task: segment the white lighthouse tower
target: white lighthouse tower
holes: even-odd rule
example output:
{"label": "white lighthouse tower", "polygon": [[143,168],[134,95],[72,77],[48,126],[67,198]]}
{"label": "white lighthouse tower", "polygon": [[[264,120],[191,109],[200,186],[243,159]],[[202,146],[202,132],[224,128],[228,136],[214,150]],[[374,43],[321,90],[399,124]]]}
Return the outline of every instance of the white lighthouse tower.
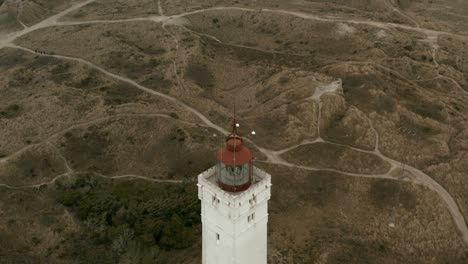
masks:
{"label": "white lighthouse tower", "polygon": [[237,134],[235,117],[232,132],[226,139],[224,146],[217,151],[218,164],[198,176],[198,194],[201,201],[201,216],[203,232],[203,241],[202,264],[267,264],[267,241],[268,203],[271,192],[271,176],[265,172],[253,166],[251,151],[243,143],[243,139]]}

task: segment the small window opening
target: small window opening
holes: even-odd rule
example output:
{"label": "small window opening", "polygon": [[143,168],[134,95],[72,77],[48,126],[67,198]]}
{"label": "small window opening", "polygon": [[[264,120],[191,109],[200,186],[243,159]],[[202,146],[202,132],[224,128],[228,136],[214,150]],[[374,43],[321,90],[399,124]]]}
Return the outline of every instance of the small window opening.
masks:
{"label": "small window opening", "polygon": [[249,223],[255,220],[255,213],[252,213],[252,214],[248,216],[248,223]]}

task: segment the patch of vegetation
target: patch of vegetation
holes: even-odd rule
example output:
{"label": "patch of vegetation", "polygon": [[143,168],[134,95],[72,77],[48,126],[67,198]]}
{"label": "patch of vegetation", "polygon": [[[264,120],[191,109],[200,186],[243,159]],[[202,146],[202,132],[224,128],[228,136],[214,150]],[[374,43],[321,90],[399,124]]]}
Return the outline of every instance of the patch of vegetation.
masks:
{"label": "patch of vegetation", "polygon": [[337,186],[338,182],[336,177],[332,175],[318,173],[314,172],[308,176],[304,186],[306,191],[303,195],[305,195],[305,200],[309,201],[315,206],[321,206],[321,207],[326,205],[336,197],[337,190]]}
{"label": "patch of vegetation", "polygon": [[[54,83],[61,85],[67,82],[74,77],[73,76],[71,73],[65,72],[60,74],[51,75],[50,78]],[[70,85],[73,86],[75,85]]]}
{"label": "patch of vegetation", "polygon": [[42,67],[47,66],[50,64],[54,61],[56,61],[56,59],[51,57],[41,56],[37,56],[29,63],[27,64],[28,68],[33,69],[44,68]]}
{"label": "patch of vegetation", "polygon": [[6,108],[0,111],[0,118],[4,118],[9,119],[15,118],[19,116],[21,112],[21,107],[17,104],[13,104],[6,107]]}
{"label": "patch of vegetation", "polygon": [[287,114],[290,115],[297,115],[299,113],[300,109],[297,105],[298,104],[290,103],[287,106]]}
{"label": "patch of vegetation", "polygon": [[136,80],[142,76],[152,73],[155,69],[151,65],[154,61],[147,63],[141,58],[143,56],[139,53],[139,58],[132,58],[132,53],[128,52],[112,51],[107,54],[106,59],[104,65],[110,69],[124,73],[128,78]]}
{"label": "patch of vegetation", "polygon": [[19,159],[16,163],[18,169],[18,173],[20,177],[34,178],[41,177],[39,178],[46,177],[51,175],[55,175],[58,173],[58,169],[54,165],[47,157],[32,155],[33,156],[28,155]]}
{"label": "patch of vegetation", "polygon": [[361,264],[384,263],[378,254],[386,251],[385,245],[379,242],[375,241],[364,241],[356,239],[350,238],[345,238],[340,241],[341,248],[334,252],[328,257],[327,263],[334,264],[344,263],[355,264]]}
{"label": "patch of vegetation", "polygon": [[278,83],[281,85],[283,85],[289,82],[289,77],[285,76],[283,76],[279,78]]}
{"label": "patch of vegetation", "polygon": [[255,93],[255,97],[258,102],[262,104],[267,102],[271,100],[280,95],[283,91],[280,89],[279,88],[268,85],[269,86],[261,87],[263,88]]}
{"label": "patch of vegetation", "polygon": [[12,87],[18,87],[25,86],[29,84],[30,84],[33,79],[33,73],[31,70],[23,68],[19,69],[14,72],[12,77],[10,81],[9,79],[8,85]]}
{"label": "patch of vegetation", "polygon": [[391,96],[387,95],[383,95],[378,98],[378,104],[377,111],[380,113],[393,113],[396,111],[397,107],[396,100]]}
{"label": "patch of vegetation", "polygon": [[[375,100],[372,90],[376,87],[382,86],[380,79],[376,76],[370,75],[354,75],[349,75],[343,76],[343,89],[346,100],[349,104],[354,105],[365,112],[375,110],[380,111],[380,99],[379,101]],[[379,103],[379,105],[376,105],[376,102]]]}
{"label": "patch of vegetation", "polygon": [[[19,244],[13,237],[6,235],[2,232],[0,235],[0,251],[1,263],[41,263],[41,259],[35,256],[32,256],[30,248]],[[43,258],[42,261],[46,261]]]}
{"label": "patch of vegetation", "polygon": [[[85,175],[68,185],[57,183],[58,192],[56,200],[63,205],[71,209],[74,214],[84,225],[84,229],[77,240],[86,240],[93,245],[112,249],[115,254],[120,255],[124,254],[133,242],[144,248],[158,248],[166,251],[171,250],[183,249],[191,246],[196,240],[200,219],[200,207],[197,201],[197,188],[192,184],[164,184],[158,183],[151,184],[142,180],[114,181],[110,182],[91,175]],[[74,244],[78,241],[70,241]]]}
{"label": "patch of vegetation", "polygon": [[213,87],[213,80],[214,82],[213,75],[206,64],[200,64],[192,62],[189,65],[186,73],[187,77],[193,81],[199,86],[204,89],[207,89]]}
{"label": "patch of vegetation", "polygon": [[358,128],[359,123],[362,123],[362,119],[359,115],[352,111],[348,111],[344,113],[337,113],[331,121],[328,126],[323,129],[323,137],[334,142],[337,142],[351,146],[353,146],[370,150],[374,147],[373,144],[359,144],[357,140],[364,132]]}
{"label": "patch of vegetation", "polygon": [[206,142],[206,135],[194,131],[190,131],[190,134],[182,128],[174,128],[168,135],[159,142],[148,147],[145,152],[143,158],[145,163],[150,164],[159,161],[163,161],[167,166],[167,174],[169,178],[181,178],[186,179],[194,176],[193,171],[202,171],[208,169],[215,162],[212,149],[206,148],[190,148],[190,144],[194,142]]}
{"label": "patch of vegetation", "polygon": [[74,168],[82,170],[89,170],[98,171],[102,173],[107,173],[111,165],[111,159],[110,161],[111,154],[107,152],[110,142],[108,136],[108,132],[99,131],[97,127],[91,127],[88,129],[81,132],[76,131],[73,133],[66,134],[65,141],[62,145],[66,158],[70,161],[70,165]]}
{"label": "patch of vegetation", "polygon": [[[355,150],[351,150],[343,147],[327,143],[314,143],[316,144],[304,145],[285,153],[281,155],[286,161],[290,161],[294,160],[297,164],[312,166],[319,168],[330,168],[353,173],[385,173],[390,167],[390,165],[378,156],[368,153],[363,153]],[[354,159],[352,163],[348,162],[350,158]]]}
{"label": "patch of vegetation", "polygon": [[102,84],[101,83],[98,76],[93,72],[87,76],[81,79],[77,82],[73,84],[70,85],[73,87],[75,87],[81,89],[92,89],[97,87]]}
{"label": "patch of vegetation", "polygon": [[373,204],[377,208],[381,208],[397,207],[401,203],[405,209],[410,210],[414,208],[417,203],[415,195],[410,191],[405,188],[399,182],[391,180],[384,180],[380,179],[373,182],[369,190],[369,195]]}
{"label": "patch of vegetation", "polygon": [[169,93],[172,82],[169,80],[165,79],[161,76],[157,75],[151,75],[145,80],[141,83],[143,85],[154,90],[162,92],[167,94],[168,93]]}
{"label": "patch of vegetation", "polygon": [[416,133],[417,136],[430,136],[435,135],[439,133],[439,131],[438,131],[432,127],[427,126],[416,123],[415,121],[410,118],[406,116],[401,116],[400,119],[400,126],[412,131]]}
{"label": "patch of vegetation", "polygon": [[172,111],[169,115],[174,119],[179,119],[179,117],[177,113],[173,112]]}
{"label": "patch of vegetation", "polygon": [[442,106],[432,103],[420,103],[418,104],[407,104],[406,107],[410,110],[425,118],[429,118],[432,119],[439,121],[443,121],[445,119],[442,110]]}
{"label": "patch of vegetation", "polygon": [[151,44],[148,48],[144,49],[143,50],[144,53],[154,56],[161,56],[161,55],[166,53],[167,51],[166,49],[158,47],[152,47]]}
{"label": "patch of vegetation", "polygon": [[4,52],[8,50],[7,49],[3,49],[3,50],[0,54],[0,59],[1,63],[0,64],[0,68],[7,69],[11,69],[11,68],[19,65],[23,65],[25,64],[27,60],[24,55],[25,53],[21,51],[17,50],[15,50],[11,52]]}
{"label": "patch of vegetation", "polygon": [[117,105],[129,103],[135,101],[135,100],[138,96],[142,94],[142,91],[130,86],[122,84],[119,84],[114,86],[110,87],[107,86],[99,88],[100,92],[104,93],[104,100],[106,105]]}

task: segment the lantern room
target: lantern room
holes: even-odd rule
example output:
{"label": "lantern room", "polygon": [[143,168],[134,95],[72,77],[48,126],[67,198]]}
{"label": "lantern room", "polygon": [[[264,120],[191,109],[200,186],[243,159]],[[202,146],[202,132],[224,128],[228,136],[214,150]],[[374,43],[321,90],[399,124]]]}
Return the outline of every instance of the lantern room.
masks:
{"label": "lantern room", "polygon": [[252,153],[248,148],[243,145],[243,139],[237,134],[235,121],[234,119],[233,132],[226,138],[224,146],[218,150],[217,155],[218,164],[216,168],[217,184],[224,190],[230,192],[240,192],[246,190],[251,186],[253,177],[252,170],[253,163],[252,162]]}

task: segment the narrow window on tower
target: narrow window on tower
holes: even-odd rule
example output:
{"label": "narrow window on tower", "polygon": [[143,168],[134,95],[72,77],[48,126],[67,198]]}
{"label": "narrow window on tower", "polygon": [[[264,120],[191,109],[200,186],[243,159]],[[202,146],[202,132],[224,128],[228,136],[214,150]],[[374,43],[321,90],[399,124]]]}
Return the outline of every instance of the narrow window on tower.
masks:
{"label": "narrow window on tower", "polygon": [[220,242],[220,234],[218,233],[216,233],[216,239],[218,245]]}

